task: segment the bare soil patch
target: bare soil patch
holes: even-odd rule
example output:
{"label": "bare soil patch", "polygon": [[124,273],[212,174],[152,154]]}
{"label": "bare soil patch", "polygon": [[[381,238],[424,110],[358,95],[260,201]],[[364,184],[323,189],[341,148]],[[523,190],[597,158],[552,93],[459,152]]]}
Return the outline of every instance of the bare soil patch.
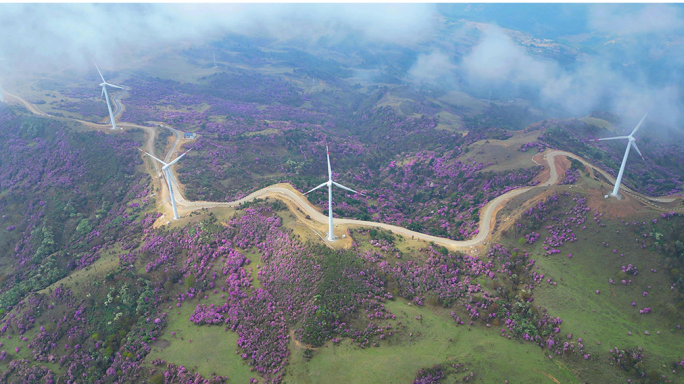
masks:
{"label": "bare soil patch", "polygon": [[587,203],[588,207],[599,212],[601,212],[608,218],[614,219],[619,217],[623,218],[637,215],[643,208],[643,205],[628,195],[624,194],[622,200],[618,200],[614,198],[605,198],[603,192],[596,190],[588,190]]}
{"label": "bare soil patch", "polygon": [[559,176],[559,181],[561,181],[565,180],[567,174],[567,170],[571,168],[571,163],[569,159],[565,156],[556,156],[554,160],[557,172]]}
{"label": "bare soil patch", "polygon": [[160,339],[159,339],[150,344],[152,347],[161,348],[159,349],[164,349],[170,346],[171,344],[168,340]]}

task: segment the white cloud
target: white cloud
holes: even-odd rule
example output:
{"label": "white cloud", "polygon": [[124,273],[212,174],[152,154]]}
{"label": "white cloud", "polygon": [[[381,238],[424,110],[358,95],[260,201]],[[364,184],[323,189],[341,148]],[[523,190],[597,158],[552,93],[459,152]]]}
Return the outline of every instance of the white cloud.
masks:
{"label": "white cloud", "polygon": [[452,74],[455,67],[448,56],[442,52],[437,50],[427,54],[422,54],[418,55],[416,62],[408,72],[408,75],[412,81],[418,84],[427,83],[434,83],[439,80],[449,76]]}
{"label": "white cloud", "polygon": [[84,66],[93,58],[104,63],[117,64],[124,62],[148,48],[179,41],[204,42],[231,32],[244,35],[265,36],[279,39],[300,38],[316,39],[323,35],[337,36],[352,33],[367,41],[413,44],[430,37],[435,7],[427,4],[377,4],[373,5],[351,4],[259,4],[255,5],[233,4],[0,4],[0,57],[8,57],[15,67],[43,71],[74,64]]}
{"label": "white cloud", "polygon": [[628,78],[621,73],[611,68],[610,63],[599,56],[587,62],[580,63],[572,70],[565,70],[554,61],[530,55],[525,48],[517,44],[498,27],[492,25],[484,33],[481,40],[462,61],[461,66],[466,81],[475,86],[490,87],[502,86],[504,83],[536,90],[542,103],[548,106],[561,107],[574,116],[587,114],[607,100],[611,110],[628,119],[640,118],[646,110],[652,107],[658,112],[653,115],[664,122],[674,125],[682,116],[680,112],[681,106],[679,88],[673,85],[655,86],[649,83],[643,75]]}
{"label": "white cloud", "polygon": [[668,32],[680,29],[684,26],[684,21],[680,9],[674,6],[665,4],[649,4],[644,6],[634,5],[603,4],[590,7],[589,18],[589,27],[597,31],[620,35],[650,33]]}

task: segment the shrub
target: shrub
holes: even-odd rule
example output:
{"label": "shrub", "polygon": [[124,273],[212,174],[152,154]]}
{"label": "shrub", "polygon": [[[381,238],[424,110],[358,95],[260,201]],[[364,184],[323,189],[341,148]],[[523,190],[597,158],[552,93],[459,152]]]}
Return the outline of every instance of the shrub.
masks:
{"label": "shrub", "polygon": [[187,288],[193,288],[196,282],[196,280],[195,276],[191,274],[186,278],[185,283]]}

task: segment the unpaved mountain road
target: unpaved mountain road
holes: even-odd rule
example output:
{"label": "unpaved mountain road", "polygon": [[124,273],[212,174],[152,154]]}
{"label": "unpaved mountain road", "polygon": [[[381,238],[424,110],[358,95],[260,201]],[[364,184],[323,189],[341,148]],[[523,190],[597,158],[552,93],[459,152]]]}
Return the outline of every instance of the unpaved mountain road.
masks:
{"label": "unpaved mountain road", "polygon": [[[385,229],[402,236],[434,243],[451,249],[477,254],[477,248],[486,244],[491,235],[492,222],[496,217],[496,213],[510,200],[532,189],[554,185],[558,182],[559,177],[555,162],[556,156],[563,156],[579,160],[585,165],[599,172],[608,180],[614,183],[614,177],[580,157],[572,153],[558,150],[551,150],[543,154],[550,172],[548,180],[536,186],[518,188],[499,196],[487,203],[480,213],[479,231],[473,239],[460,241],[443,238],[417,232],[391,224],[340,218],[334,219],[340,235],[345,227],[373,227]],[[182,190],[174,173],[171,183],[178,192],[174,194],[179,213],[183,215],[196,210],[223,207],[234,207],[256,199],[275,198],[289,201],[306,215],[302,222],[311,227],[326,225],[328,218],[305,197],[290,184],[276,184],[254,192],[243,198],[230,202],[189,201],[183,197]],[[658,204],[681,200],[681,197],[648,197],[634,192],[623,186],[621,190],[656,209],[667,210]],[[157,128],[122,122],[117,125],[121,127],[140,128],[146,132],[148,137],[146,144],[147,152],[154,153],[154,140]],[[182,133],[174,128],[164,125],[174,133],[175,141],[163,160],[169,162],[179,147],[182,140]],[[16,95],[5,93],[6,95],[22,104],[32,113],[43,116],[50,116]],[[166,212],[171,212],[167,183],[161,183],[161,199]],[[72,119],[99,130],[109,126]],[[159,163],[152,161],[156,174],[159,175]]]}

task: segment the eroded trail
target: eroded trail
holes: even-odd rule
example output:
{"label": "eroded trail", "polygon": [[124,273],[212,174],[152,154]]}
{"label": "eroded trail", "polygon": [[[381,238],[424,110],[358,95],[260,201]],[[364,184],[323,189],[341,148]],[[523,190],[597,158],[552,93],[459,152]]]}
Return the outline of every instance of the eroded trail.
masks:
{"label": "eroded trail", "polygon": [[[340,218],[335,219],[335,225],[341,233],[341,227],[372,227],[381,228],[403,236],[435,243],[450,249],[473,253],[477,253],[479,247],[485,245],[491,236],[493,219],[495,220],[497,211],[510,200],[534,188],[547,187],[558,183],[559,177],[555,163],[556,156],[563,156],[576,159],[600,173],[608,180],[614,183],[614,177],[575,154],[558,150],[546,151],[544,158],[549,170],[549,177],[547,181],[536,186],[515,189],[497,197],[486,204],[480,213],[479,231],[473,239],[458,241],[421,233],[397,226],[383,223]],[[256,191],[241,199],[230,202],[188,201],[185,197],[174,173],[170,183],[177,192],[173,195],[181,215],[197,210],[221,207],[235,207],[241,204],[266,197],[287,200],[309,217],[318,226],[327,224],[327,217],[305,197],[290,184],[277,184]],[[638,194],[623,186],[621,190],[649,205],[659,209],[664,209],[657,203],[669,203],[680,197],[649,197]],[[154,140],[157,128],[122,122],[117,126],[142,129],[147,133],[146,150],[154,154]],[[182,144],[182,132],[168,126],[163,125],[174,133],[175,140],[164,161],[169,161]],[[50,116],[16,95],[5,93],[6,95],[22,104],[32,113],[43,116]],[[171,212],[168,187],[162,181],[161,186],[161,198],[166,212]],[[75,119],[70,119],[99,130],[108,129],[107,125],[97,124]],[[157,162],[151,162],[158,176],[160,168]],[[303,222],[313,228],[313,223],[303,219]]]}

